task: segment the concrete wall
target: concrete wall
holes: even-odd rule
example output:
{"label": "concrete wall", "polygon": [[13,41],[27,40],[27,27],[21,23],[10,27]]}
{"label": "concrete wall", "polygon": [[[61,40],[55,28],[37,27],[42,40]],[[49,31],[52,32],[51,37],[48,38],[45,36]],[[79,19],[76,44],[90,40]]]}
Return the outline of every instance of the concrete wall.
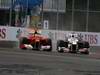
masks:
{"label": "concrete wall", "polygon": [[18,42],[14,41],[0,41],[0,48],[18,48]]}

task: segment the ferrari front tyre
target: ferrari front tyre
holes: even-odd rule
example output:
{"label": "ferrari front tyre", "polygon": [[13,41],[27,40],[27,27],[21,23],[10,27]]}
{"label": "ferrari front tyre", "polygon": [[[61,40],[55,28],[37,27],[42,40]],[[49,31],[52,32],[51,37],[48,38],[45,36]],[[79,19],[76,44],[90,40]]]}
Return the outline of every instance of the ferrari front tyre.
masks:
{"label": "ferrari front tyre", "polygon": [[20,44],[29,44],[29,40],[25,37],[20,40]]}
{"label": "ferrari front tyre", "polygon": [[20,44],[20,48],[24,50],[26,50],[27,49],[24,44]]}
{"label": "ferrari front tyre", "polygon": [[21,39],[20,42],[20,48],[24,50],[26,50],[27,49],[24,44],[29,44],[29,40],[25,37]]}

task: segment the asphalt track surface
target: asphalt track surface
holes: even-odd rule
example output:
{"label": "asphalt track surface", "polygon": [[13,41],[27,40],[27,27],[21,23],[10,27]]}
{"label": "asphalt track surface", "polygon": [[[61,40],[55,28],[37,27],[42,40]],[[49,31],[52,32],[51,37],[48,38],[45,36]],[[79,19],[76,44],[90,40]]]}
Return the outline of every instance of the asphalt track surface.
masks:
{"label": "asphalt track surface", "polygon": [[24,51],[19,49],[0,49],[0,75],[100,75],[100,55],[95,53],[90,53],[90,55],[73,54],[67,53],[48,52],[40,51],[36,51],[28,50]]}

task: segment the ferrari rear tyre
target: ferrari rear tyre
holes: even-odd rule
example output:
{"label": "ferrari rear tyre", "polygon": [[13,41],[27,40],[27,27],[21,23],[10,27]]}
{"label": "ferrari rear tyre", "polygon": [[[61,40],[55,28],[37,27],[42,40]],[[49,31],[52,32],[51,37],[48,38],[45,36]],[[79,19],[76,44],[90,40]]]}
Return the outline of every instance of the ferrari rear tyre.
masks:
{"label": "ferrari rear tyre", "polygon": [[52,51],[52,43],[51,39],[48,39],[47,41],[47,45],[51,46],[50,47],[50,49],[46,49],[45,51],[50,51],[48,52]]}

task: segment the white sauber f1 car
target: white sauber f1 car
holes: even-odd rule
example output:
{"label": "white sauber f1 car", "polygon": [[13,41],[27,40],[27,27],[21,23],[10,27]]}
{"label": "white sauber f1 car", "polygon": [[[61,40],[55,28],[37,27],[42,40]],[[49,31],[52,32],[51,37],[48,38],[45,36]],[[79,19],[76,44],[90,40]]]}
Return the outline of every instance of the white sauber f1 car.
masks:
{"label": "white sauber f1 car", "polygon": [[38,33],[38,30],[32,30],[34,31],[29,31],[29,33],[27,37],[25,36],[21,37],[20,40],[20,46],[18,46],[22,49],[26,49],[24,50],[28,49],[37,50],[50,51],[52,50],[52,43],[51,39],[45,36],[40,33]]}
{"label": "white sauber f1 car", "polygon": [[74,33],[70,34],[69,35],[66,39],[67,40],[58,40],[57,43],[57,51],[60,52],[65,52],[76,53],[89,54],[89,47],[90,47],[88,42],[86,41],[82,41],[84,40],[80,39],[78,35]]}

